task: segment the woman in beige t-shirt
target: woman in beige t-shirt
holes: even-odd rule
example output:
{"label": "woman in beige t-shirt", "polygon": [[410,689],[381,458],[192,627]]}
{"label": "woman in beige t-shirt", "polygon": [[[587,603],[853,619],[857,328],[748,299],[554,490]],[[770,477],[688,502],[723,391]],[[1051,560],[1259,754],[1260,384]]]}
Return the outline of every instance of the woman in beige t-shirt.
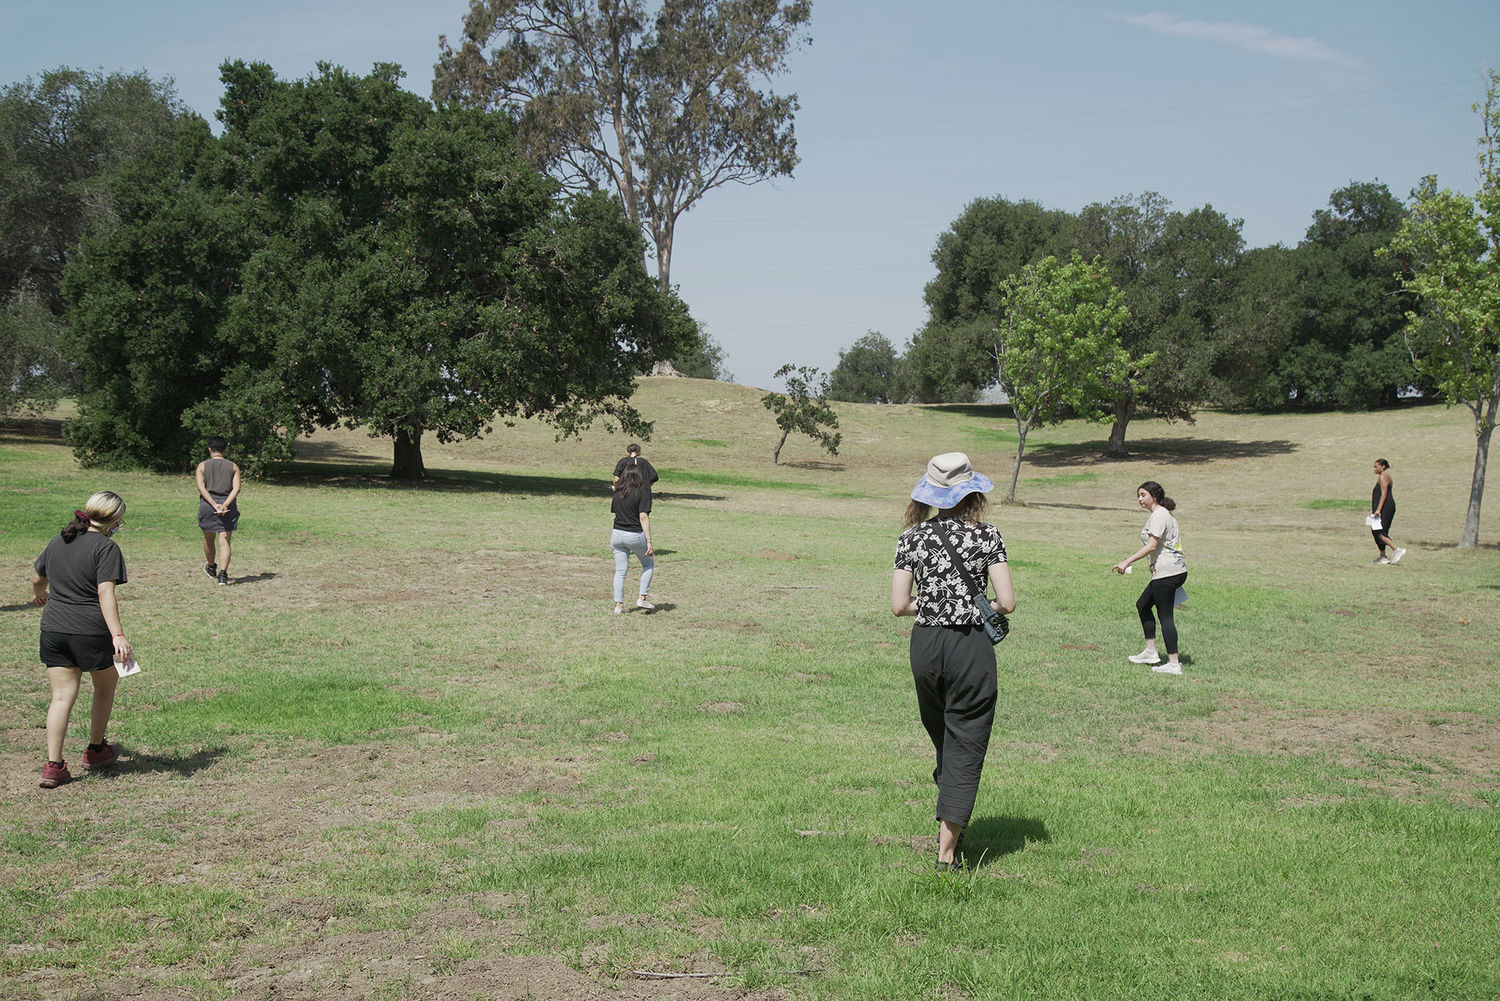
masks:
{"label": "woman in beige t-shirt", "polygon": [[[1142,559],[1148,559],[1152,577],[1136,604],[1145,637],[1145,647],[1141,652],[1128,658],[1131,662],[1152,665],[1153,672],[1181,675],[1177,632],[1173,613],[1175,596],[1187,577],[1187,567],[1181,548],[1179,527],[1173,513],[1177,504],[1167,496],[1159,483],[1148,481],[1138,486],[1137,503],[1148,512],[1148,520],[1141,533],[1142,547],[1113,568],[1122,575],[1131,564]],[[1156,641],[1156,618],[1159,618],[1168,659],[1162,664]]]}

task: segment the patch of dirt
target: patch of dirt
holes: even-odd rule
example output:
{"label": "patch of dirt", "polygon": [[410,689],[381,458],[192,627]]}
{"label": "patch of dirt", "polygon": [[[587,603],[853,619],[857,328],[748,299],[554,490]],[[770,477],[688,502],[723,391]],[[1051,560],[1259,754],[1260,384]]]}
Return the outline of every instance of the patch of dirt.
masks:
{"label": "patch of dirt", "polygon": [[732,701],[707,701],[699,704],[697,708],[701,711],[713,714],[730,714],[738,712],[744,709],[744,703]]}
{"label": "patch of dirt", "polygon": [[1435,794],[1474,804],[1482,802],[1476,793],[1500,790],[1500,723],[1474,714],[1454,713],[1418,717],[1408,713],[1351,712],[1343,713],[1277,709],[1248,701],[1225,702],[1205,720],[1173,722],[1170,730],[1136,728],[1132,732],[1140,752],[1213,753],[1220,750],[1267,755],[1319,755],[1347,769],[1373,771],[1375,775],[1359,784],[1399,798],[1418,798]]}

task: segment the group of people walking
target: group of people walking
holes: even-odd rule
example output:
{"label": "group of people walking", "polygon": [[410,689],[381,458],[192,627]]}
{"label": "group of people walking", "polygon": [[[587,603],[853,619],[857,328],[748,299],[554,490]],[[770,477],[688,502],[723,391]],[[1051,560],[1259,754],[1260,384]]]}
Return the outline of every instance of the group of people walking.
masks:
{"label": "group of people walking", "polygon": [[[39,652],[51,690],[46,722],[46,754],[40,786],[53,789],[73,779],[63,753],[68,725],[86,673],[91,683],[90,737],[81,762],[85,772],[108,767],[118,761],[119,750],[105,739],[119,679],[133,664],[133,650],[125,635],[115,589],[128,581],[122,550],[112,538],[125,521],[126,503],[117,493],[108,490],[96,492],[49,543],[33,563],[32,604],[42,607]],[[231,535],[237,525],[241,474],[237,465],[223,456],[228,443],[221,437],[208,438],[210,456],[196,467],[195,479],[200,498],[198,520],[204,538],[205,572],[220,584],[228,584]]]}
{"label": "group of people walking", "polygon": [[[1006,635],[993,618],[1014,613],[1018,601],[1001,532],[984,521],[993,481],[974,470],[964,452],[935,455],[911,492],[894,558],[891,598],[893,615],[914,617],[909,656],[920,720],[934,747],[939,871],[963,869],[958,849],[963,830],[970,823],[999,698],[995,646]],[[85,673],[93,688],[89,742],[82,757],[85,771],[111,766],[120,754],[105,738],[119,675],[114,665],[130,663],[133,654],[120,620],[116,588],[128,581],[122,552],[112,537],[124,523],[126,504],[117,493],[100,490],[49,543],[34,563],[33,603],[42,607],[40,654],[52,689],[46,724],[46,759],[40,785],[51,789],[72,779],[64,757],[65,736]],[[1182,675],[1174,611],[1181,601],[1188,570],[1173,501],[1158,482],[1148,480],[1137,487],[1136,502],[1147,514],[1140,547],[1112,567],[1120,575],[1144,559],[1151,575],[1135,604],[1146,644],[1127,660],[1163,674]],[[624,587],[632,554],[642,567],[635,607],[647,610],[656,552],[651,530],[652,488],[660,477],[633,442],[614,470],[611,500],[614,613],[625,612]],[[207,575],[227,584],[231,536],[238,523],[239,468],[224,457],[224,439],[209,439],[210,456],[195,471]],[[1388,534],[1396,512],[1388,461],[1378,459],[1370,522],[1382,563],[1397,563],[1407,550],[1395,546]],[[1158,625],[1167,659],[1158,647]]]}

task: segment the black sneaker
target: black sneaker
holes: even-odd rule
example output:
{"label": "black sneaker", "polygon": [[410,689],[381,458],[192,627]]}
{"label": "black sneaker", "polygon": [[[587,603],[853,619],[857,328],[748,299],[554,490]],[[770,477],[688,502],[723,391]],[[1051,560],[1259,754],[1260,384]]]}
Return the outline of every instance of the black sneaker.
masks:
{"label": "black sneaker", "polygon": [[203,568],[205,573],[211,579],[216,579],[218,574],[217,569],[217,565],[212,563],[206,563]]}
{"label": "black sneaker", "polygon": [[227,572],[220,570],[217,575],[218,584],[226,586],[230,584],[230,581]]}

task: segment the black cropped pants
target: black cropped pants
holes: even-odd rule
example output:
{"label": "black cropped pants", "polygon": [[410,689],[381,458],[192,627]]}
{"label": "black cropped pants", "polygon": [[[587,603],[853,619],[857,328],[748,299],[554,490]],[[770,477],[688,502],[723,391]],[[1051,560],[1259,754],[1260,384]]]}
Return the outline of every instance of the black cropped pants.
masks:
{"label": "black cropped pants", "polygon": [[1136,603],[1145,638],[1152,639],[1156,637],[1156,622],[1153,616],[1153,606],[1161,624],[1162,637],[1168,655],[1178,653],[1178,638],[1174,616],[1174,600],[1177,589],[1184,584],[1187,576],[1186,572],[1174,576],[1151,580]]}
{"label": "black cropped pants", "polygon": [[921,721],[937,752],[933,777],[938,789],[936,819],[966,826],[972,814],[997,705],[996,653],[982,626],[915,626],[911,633],[910,658]]}

